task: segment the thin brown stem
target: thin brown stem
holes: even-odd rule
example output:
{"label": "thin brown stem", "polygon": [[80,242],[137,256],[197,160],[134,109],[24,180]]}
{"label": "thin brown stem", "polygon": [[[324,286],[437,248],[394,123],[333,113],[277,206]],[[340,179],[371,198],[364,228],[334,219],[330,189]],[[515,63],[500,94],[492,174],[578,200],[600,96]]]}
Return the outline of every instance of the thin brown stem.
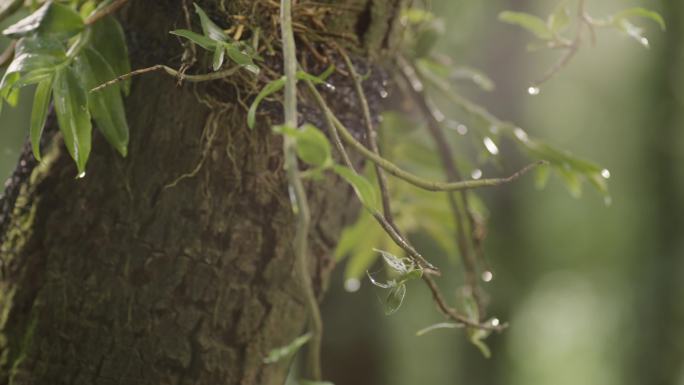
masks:
{"label": "thin brown stem", "polygon": [[220,71],[203,74],[192,75],[184,74],[170,67],[163,65],[156,65],[146,68],[135,70],[123,75],[121,75],[94,88],[89,91],[91,92],[95,92],[118,83],[129,79],[135,76],[152,72],[163,71],[168,74],[177,78],[181,81],[196,82],[202,82],[216,80],[234,75],[241,67],[237,66]]}

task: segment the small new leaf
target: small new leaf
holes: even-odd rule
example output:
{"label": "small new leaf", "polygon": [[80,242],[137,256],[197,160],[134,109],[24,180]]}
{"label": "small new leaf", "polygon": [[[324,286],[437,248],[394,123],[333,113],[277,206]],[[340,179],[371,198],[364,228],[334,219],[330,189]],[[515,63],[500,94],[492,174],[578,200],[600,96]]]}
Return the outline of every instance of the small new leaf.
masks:
{"label": "small new leaf", "polygon": [[374,186],[364,177],[358,174],[354,171],[346,167],[338,165],[333,166],[334,173],[336,173],[348,182],[354,189],[357,196],[362,204],[369,210],[376,210],[379,204],[377,195]]}
{"label": "small new leaf", "polygon": [[310,340],[312,336],[310,332],[294,339],[290,344],[285,346],[273,349],[269,352],[268,356],[264,358],[263,363],[270,364],[278,362],[293,355],[295,353],[304,345]]}
{"label": "small new leaf", "polygon": [[499,20],[511,24],[519,26],[532,33],[540,39],[543,40],[549,40],[553,38],[553,34],[549,29],[546,23],[539,17],[526,13],[520,12],[504,11],[499,14]]}
{"label": "small new leaf", "polygon": [[228,41],[228,37],[223,30],[212,21],[207,15],[204,10],[195,3],[194,5],[196,13],[199,15],[203,34],[213,40],[222,41]]}
{"label": "small new leaf", "polygon": [[265,86],[264,87],[255,98],[250,107],[248,111],[247,119],[248,127],[253,130],[256,122],[256,112],[261,102],[267,97],[274,93],[280,91],[284,87],[286,78],[284,76],[272,81]]}
{"label": "small new leaf", "polygon": [[186,29],[179,29],[177,30],[170,31],[171,34],[185,38],[189,40],[207,50],[213,51],[218,44],[218,42],[207,37]]}
{"label": "small new leaf", "polygon": [[406,284],[402,284],[395,287],[391,288],[387,297],[384,304],[384,310],[386,315],[390,315],[396,312],[400,307],[403,302],[406,292]]}

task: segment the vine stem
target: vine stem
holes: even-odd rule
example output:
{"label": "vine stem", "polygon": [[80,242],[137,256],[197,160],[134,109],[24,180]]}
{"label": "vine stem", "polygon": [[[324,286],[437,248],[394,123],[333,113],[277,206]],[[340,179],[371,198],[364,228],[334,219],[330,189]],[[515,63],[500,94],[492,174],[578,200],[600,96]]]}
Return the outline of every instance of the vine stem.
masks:
{"label": "vine stem", "polygon": [[[294,243],[294,249],[296,257],[296,268],[302,288],[305,293],[309,317],[309,325],[312,335],[308,351],[308,364],[309,376],[315,381],[321,381],[320,352],[323,326],[317,299],[314,292],[309,270],[308,245],[308,235],[310,224],[310,212],[305,191],[299,171],[294,139],[285,134],[283,141],[285,163],[289,184],[294,194],[298,217],[297,228]],[[297,127],[297,68],[296,49],[292,24],[292,0],[281,0],[280,9],[280,18],[285,76],[286,80],[284,88],[284,109],[285,125],[292,127]]]}
{"label": "vine stem", "polygon": [[[363,157],[379,166],[390,174],[415,186],[430,191],[455,191],[497,186],[515,181],[522,176],[536,167],[548,163],[544,161],[534,162],[507,177],[501,178],[495,178],[454,182],[444,182],[427,180],[402,169],[390,161],[378,154],[370,150],[357,140],[330,110],[326,103],[322,106],[324,113],[330,117],[342,140],[359,152]],[[318,91],[314,87],[312,91],[315,97],[322,97]]]}
{"label": "vine stem", "polygon": [[195,82],[202,82],[220,79],[234,75],[241,67],[240,66],[236,66],[220,71],[204,74],[188,75],[174,69],[165,65],[155,65],[150,67],[135,70],[123,75],[121,75],[90,90],[90,92],[95,92],[118,83],[129,79],[135,76],[152,72],[163,71],[168,74],[177,78],[182,81]]}

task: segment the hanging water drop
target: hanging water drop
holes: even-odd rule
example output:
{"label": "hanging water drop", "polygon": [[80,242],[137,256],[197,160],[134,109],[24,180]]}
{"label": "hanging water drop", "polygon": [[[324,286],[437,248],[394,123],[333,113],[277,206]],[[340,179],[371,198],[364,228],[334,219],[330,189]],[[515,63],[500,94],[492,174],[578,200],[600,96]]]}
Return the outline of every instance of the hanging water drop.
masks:
{"label": "hanging water drop", "polygon": [[535,86],[530,86],[527,91],[529,95],[535,96],[540,94],[540,88]]}
{"label": "hanging water drop", "polygon": [[385,99],[386,98],[389,96],[389,93],[385,90],[384,89],[380,91],[380,94],[381,98]]}
{"label": "hanging water drop", "polygon": [[327,82],[325,82],[324,85],[326,88],[327,89],[332,92],[336,91],[336,87],[333,85]]}
{"label": "hanging water drop", "polygon": [[472,179],[478,180],[482,178],[483,172],[482,174],[482,170],[478,169],[476,169],[472,171],[471,175]]}
{"label": "hanging water drop", "polygon": [[605,179],[609,179],[611,176],[611,174],[609,170],[607,169],[603,169],[601,172],[601,176]]}
{"label": "hanging water drop", "polygon": [[522,129],[518,127],[514,129],[514,134],[518,140],[519,139],[522,142],[526,142],[530,139],[529,138],[526,132]]}
{"label": "hanging water drop", "polygon": [[641,37],[639,40],[639,41],[644,47],[649,48],[650,46],[649,40],[645,37]]}
{"label": "hanging water drop", "polygon": [[84,171],[80,173],[76,176],[76,179],[82,179],[86,176],[86,172]]}
{"label": "hanging water drop", "polygon": [[487,137],[483,138],[483,142],[487,150],[493,155],[497,155],[499,154],[499,150],[497,146],[491,138]]}
{"label": "hanging water drop", "polygon": [[361,285],[361,283],[359,279],[354,278],[350,278],[345,281],[344,285],[344,289],[348,292],[355,292],[359,290]]}
{"label": "hanging water drop", "polygon": [[493,327],[496,327],[500,325],[500,320],[497,318],[492,318],[490,322]]}
{"label": "hanging water drop", "polygon": [[482,273],[482,277],[481,277],[484,282],[491,282],[493,278],[493,274],[491,271],[487,270]]}

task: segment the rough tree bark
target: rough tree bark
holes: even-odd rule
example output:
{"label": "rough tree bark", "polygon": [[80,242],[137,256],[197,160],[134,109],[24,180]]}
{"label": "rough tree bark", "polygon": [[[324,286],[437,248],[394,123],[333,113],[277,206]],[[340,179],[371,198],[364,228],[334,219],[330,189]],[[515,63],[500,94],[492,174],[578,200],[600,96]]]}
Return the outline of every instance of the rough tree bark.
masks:
{"label": "rough tree bark", "polygon": [[[275,384],[284,382],[285,366],[266,366],[261,361],[270,349],[287,343],[302,332],[306,318],[303,294],[295,278],[291,241],[295,227],[282,166],[280,139],[271,134],[267,121],[281,121],[278,104],[253,132],[245,126],[245,110],[227,84],[179,85],[167,76],[151,74],[134,80],[132,92],[125,103],[132,134],[128,158],[122,159],[97,134],[85,179],[74,179],[75,169],[57,134],[47,141],[45,161],[38,166],[26,151],[0,205],[1,276],[0,285],[0,384]],[[185,25],[181,1],[131,1],[120,14],[127,36],[134,68],[161,63],[176,63],[183,49],[167,32]],[[322,294],[332,262],[329,256],[343,224],[355,214],[353,192],[333,176],[308,188],[314,216],[310,242],[312,274],[317,291]],[[349,11],[329,14],[326,24],[342,35],[358,36],[365,52],[375,52],[387,46],[399,0],[331,0]],[[334,106],[352,126],[360,126],[351,85],[339,75]],[[198,3],[213,12],[232,1],[206,0]],[[200,166],[195,174],[177,179]]]}

